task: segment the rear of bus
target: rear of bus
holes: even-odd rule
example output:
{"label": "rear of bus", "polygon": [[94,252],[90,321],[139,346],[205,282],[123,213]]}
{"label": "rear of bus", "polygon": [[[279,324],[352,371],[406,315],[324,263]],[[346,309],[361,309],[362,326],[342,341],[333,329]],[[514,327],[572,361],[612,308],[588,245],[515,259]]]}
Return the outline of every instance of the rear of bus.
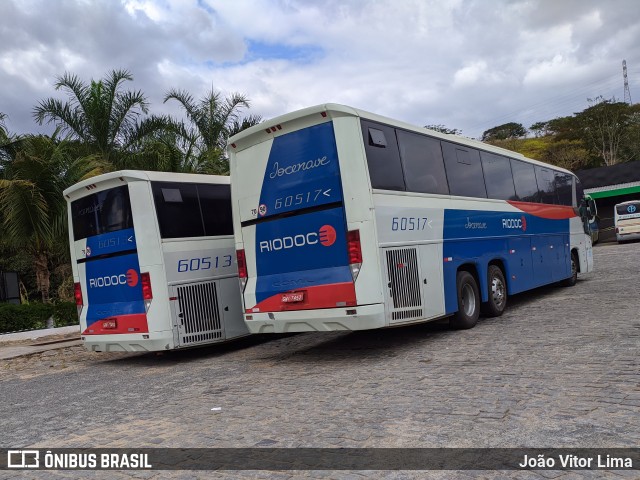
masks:
{"label": "rear of bus", "polygon": [[[310,108],[279,117],[268,123],[253,127],[231,138],[228,146],[231,162],[232,201],[240,283],[243,295],[246,322],[251,333],[327,330],[355,330],[381,327],[385,325],[384,300],[379,272],[378,253],[373,217],[371,193],[368,182],[353,180],[368,178],[359,119],[355,110],[337,104]],[[340,162],[341,158],[350,158],[349,162]]]}
{"label": "rear of bus", "polygon": [[140,247],[134,222],[134,215],[128,181],[117,172],[92,178],[67,189],[64,194],[68,204],[69,232],[76,304],[78,308],[82,337],[88,350],[106,351],[108,343],[120,345],[119,350],[137,350],[132,345],[145,343],[151,339],[147,318],[147,310],[152,300],[151,273],[140,266],[139,252]]}
{"label": "rear of bus", "polygon": [[614,210],[614,223],[617,242],[622,243],[631,240],[640,240],[640,200],[633,200],[615,205]]}

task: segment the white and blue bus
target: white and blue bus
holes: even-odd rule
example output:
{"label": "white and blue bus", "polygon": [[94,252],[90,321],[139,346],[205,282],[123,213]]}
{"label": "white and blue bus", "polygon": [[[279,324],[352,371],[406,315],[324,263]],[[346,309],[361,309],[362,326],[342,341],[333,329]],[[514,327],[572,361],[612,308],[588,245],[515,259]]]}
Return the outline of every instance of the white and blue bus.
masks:
{"label": "white and blue bus", "polygon": [[520,154],[461,137],[442,134],[341,105],[326,104],[287,114],[239,133],[229,140],[235,237],[246,324],[252,333],[368,329],[415,323],[448,317],[453,328],[470,328],[476,324],[481,309],[488,315],[500,315],[506,307],[507,296],[556,282],[575,283],[578,272],[592,271],[592,244],[580,216],[582,193],[577,177],[567,170],[525,158]]}
{"label": "white and blue bus", "polygon": [[87,349],[93,351],[153,351],[170,350],[224,341],[248,334],[242,314],[233,236],[229,178],[220,176],[137,171],[117,171],[85,180],[63,191],[67,202],[71,257],[82,340]]}
{"label": "white and blue bus", "polygon": [[616,235],[616,239],[619,244],[629,240],[640,240],[640,200],[633,200],[617,204],[614,207],[614,226]]}

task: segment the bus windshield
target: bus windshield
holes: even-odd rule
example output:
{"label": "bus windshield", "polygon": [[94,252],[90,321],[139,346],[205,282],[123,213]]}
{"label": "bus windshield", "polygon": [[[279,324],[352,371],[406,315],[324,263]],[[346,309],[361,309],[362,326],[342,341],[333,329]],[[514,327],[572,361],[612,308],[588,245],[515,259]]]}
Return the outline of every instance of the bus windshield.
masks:
{"label": "bus windshield", "polygon": [[122,186],[102,191],[82,198],[72,202],[71,207],[74,239],[78,240],[102,234],[133,228],[133,224],[128,187]]}

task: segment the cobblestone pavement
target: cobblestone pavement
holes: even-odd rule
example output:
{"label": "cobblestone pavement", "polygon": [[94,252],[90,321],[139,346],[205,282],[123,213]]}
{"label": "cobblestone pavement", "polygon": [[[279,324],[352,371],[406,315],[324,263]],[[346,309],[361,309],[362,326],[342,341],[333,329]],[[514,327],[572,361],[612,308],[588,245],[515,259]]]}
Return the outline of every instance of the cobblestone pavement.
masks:
{"label": "cobblestone pavement", "polygon": [[[640,447],[640,317],[639,273],[640,243],[598,246],[594,249],[596,272],[583,276],[573,288],[548,287],[514,297],[503,317],[482,320],[473,330],[449,331],[443,323],[355,333],[342,332],[254,337],[228,345],[160,355],[88,353],[78,346],[0,362],[1,444],[7,447],[251,447],[256,446],[289,447]],[[637,478],[638,471],[521,472],[340,472],[318,471],[270,472],[43,472],[42,478],[301,478],[598,478]]]}

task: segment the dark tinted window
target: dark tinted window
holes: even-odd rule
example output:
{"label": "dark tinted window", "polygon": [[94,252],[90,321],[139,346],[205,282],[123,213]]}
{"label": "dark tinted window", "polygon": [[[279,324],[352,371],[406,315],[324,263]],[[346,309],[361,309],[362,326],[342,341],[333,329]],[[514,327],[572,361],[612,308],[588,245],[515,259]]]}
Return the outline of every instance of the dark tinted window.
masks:
{"label": "dark tinted window", "polygon": [[393,190],[405,190],[405,186],[403,176],[395,133],[393,128],[383,125],[363,120],[361,123],[371,183],[373,188]]}
{"label": "dark tinted window", "polygon": [[92,194],[71,203],[71,209],[74,239],[77,240],[133,227],[133,223],[131,211],[129,194],[127,185]]}
{"label": "dark tinted window", "polygon": [[440,143],[437,139],[413,133],[397,130],[398,143],[404,171],[407,191],[426,193],[445,194],[449,193]]}
{"label": "dark tinted window", "polygon": [[533,165],[517,160],[511,159],[511,164],[517,199],[518,201],[533,202],[538,202],[538,189]]}
{"label": "dark tinted window", "polygon": [[152,188],[160,230],[161,238],[197,237],[204,235],[204,227],[202,215],[199,204],[196,184],[191,184],[168,182],[152,182]]}
{"label": "dark tinted window", "polygon": [[625,215],[636,214],[640,213],[640,202],[636,203],[628,204],[620,204],[616,206],[616,211],[618,215]]}
{"label": "dark tinted window", "polygon": [[230,189],[230,185],[197,184],[197,188],[204,222],[205,231],[205,235],[209,236],[232,235],[233,231]]}
{"label": "dark tinted window", "polygon": [[574,207],[579,207],[583,201],[584,199],[584,190],[581,184],[581,183],[577,177],[574,177],[575,189],[575,194],[576,198],[574,200]]}
{"label": "dark tinted window", "polygon": [[556,192],[554,171],[548,168],[536,166],[535,168],[535,172],[539,194],[539,202],[547,204],[559,204]]}
{"label": "dark tinted window", "polygon": [[474,197],[486,198],[486,192],[479,152],[477,150],[446,142],[442,142],[442,146],[448,182],[451,195],[456,195]]}
{"label": "dark tinted window", "polygon": [[488,198],[507,200],[516,200],[514,182],[509,159],[502,156],[486,152],[481,152],[481,158],[484,174]]}
{"label": "dark tinted window", "polygon": [[559,172],[555,172],[555,183],[558,200],[560,205],[573,206],[573,196],[572,189],[573,179],[572,175],[567,174]]}

